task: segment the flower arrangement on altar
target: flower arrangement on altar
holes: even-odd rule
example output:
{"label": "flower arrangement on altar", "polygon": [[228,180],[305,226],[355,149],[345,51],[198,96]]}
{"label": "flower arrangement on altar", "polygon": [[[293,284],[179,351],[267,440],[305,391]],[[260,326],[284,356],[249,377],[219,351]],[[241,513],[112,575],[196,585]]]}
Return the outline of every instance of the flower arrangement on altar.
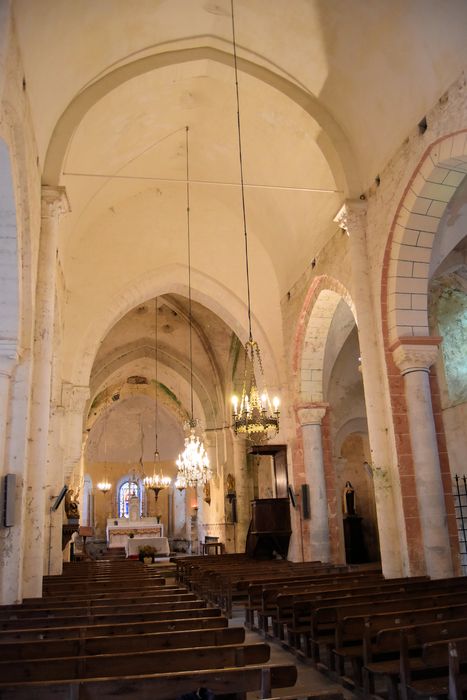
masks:
{"label": "flower arrangement on altar", "polygon": [[145,546],[141,546],[138,548],[139,554],[139,561],[143,561],[148,558],[153,562],[154,562],[154,558],[156,554],[157,553],[155,548],[149,545],[143,545]]}

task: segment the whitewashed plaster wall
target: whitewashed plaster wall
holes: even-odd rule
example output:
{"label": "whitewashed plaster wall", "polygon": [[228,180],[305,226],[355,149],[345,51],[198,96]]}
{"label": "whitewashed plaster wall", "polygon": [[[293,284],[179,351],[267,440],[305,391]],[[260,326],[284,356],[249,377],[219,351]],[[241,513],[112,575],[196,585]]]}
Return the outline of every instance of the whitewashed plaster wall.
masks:
{"label": "whitewashed plaster wall", "polygon": [[24,71],[19,53],[16,34],[9,20],[10,3],[2,3],[0,22],[1,29],[0,52],[0,136],[8,147],[11,166],[13,191],[16,209],[17,291],[17,363],[11,374],[7,411],[7,426],[5,454],[1,455],[0,474],[11,473],[16,474],[17,480],[15,511],[15,525],[8,530],[0,529],[0,587],[1,597],[4,602],[20,601],[22,593],[22,560],[27,512],[28,495],[26,491],[28,447],[27,439],[32,361],[31,354],[37,258],[40,226],[40,176],[37,164],[37,149],[30,112],[27,83],[23,83]]}

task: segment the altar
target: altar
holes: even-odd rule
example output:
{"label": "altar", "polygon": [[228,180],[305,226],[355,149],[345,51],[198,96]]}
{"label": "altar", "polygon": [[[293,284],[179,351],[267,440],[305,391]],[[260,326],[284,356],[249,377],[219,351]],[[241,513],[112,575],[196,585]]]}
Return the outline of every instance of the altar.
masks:
{"label": "altar", "polygon": [[127,518],[111,518],[107,519],[106,535],[107,539],[107,544],[109,548],[124,547],[129,539],[149,538],[162,538],[164,535],[164,528],[163,524],[157,522],[157,518],[148,517],[135,520],[130,520]]}
{"label": "altar", "polygon": [[139,548],[145,546],[153,547],[156,553],[156,556],[170,556],[170,549],[168,539],[162,536],[158,537],[147,537],[139,536],[132,539],[128,538],[125,545],[126,558],[135,558],[139,556]]}

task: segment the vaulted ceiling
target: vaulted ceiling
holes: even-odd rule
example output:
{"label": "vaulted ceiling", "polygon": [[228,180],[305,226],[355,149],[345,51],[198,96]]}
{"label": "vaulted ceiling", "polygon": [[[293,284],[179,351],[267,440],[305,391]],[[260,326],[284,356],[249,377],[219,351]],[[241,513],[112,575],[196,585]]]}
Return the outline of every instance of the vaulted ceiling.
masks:
{"label": "vaulted ceiling", "polygon": [[[122,382],[128,366],[116,362],[150,336],[136,310],[160,294],[186,318],[187,275],[186,130],[188,126],[193,299],[198,323],[197,401],[217,416],[220,395],[229,382],[223,363],[233,335],[247,339],[246,295],[230,0],[13,0],[15,23],[44,184],[65,186],[72,210],[64,220],[59,252],[65,289],[63,304],[65,377],[77,384],[89,383],[96,394],[109,381]],[[265,367],[272,384],[280,388],[285,382],[280,301],[336,230],[333,217],[346,195],[357,196],[369,185],[410,132],[467,64],[467,5],[464,0],[390,0],[290,0],[234,0],[239,63],[239,85],[246,205],[251,261],[253,331],[268,352]],[[177,386],[186,401],[186,326],[173,319],[174,332],[164,335],[165,349],[173,361],[166,369],[171,391]],[[209,339],[202,353],[202,337]]]}

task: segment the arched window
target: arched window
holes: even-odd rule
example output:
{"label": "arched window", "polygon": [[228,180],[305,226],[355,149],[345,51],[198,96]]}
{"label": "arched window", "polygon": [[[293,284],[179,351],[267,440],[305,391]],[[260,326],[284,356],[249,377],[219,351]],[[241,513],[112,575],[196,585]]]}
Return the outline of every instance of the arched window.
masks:
{"label": "arched window", "polygon": [[129,518],[129,500],[130,496],[140,496],[138,486],[135,482],[131,482],[127,480],[121,484],[119,489],[118,500],[118,513],[119,517]]}

